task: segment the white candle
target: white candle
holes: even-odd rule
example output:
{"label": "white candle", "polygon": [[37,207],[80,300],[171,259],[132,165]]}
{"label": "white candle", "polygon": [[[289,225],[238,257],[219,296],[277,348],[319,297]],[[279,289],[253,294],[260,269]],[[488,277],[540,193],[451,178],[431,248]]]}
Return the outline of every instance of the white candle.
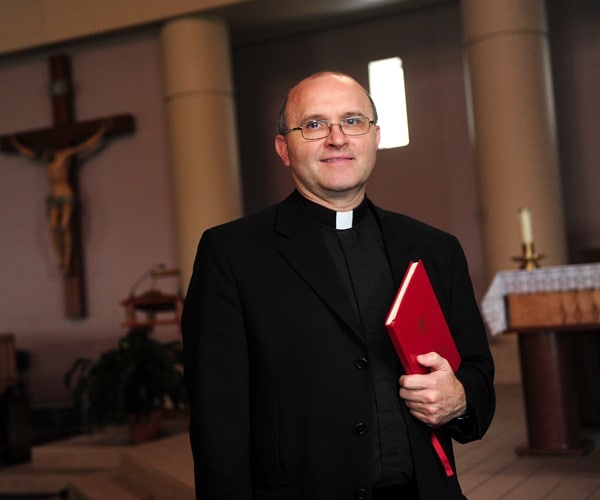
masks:
{"label": "white candle", "polygon": [[531,219],[531,214],[529,209],[525,207],[519,210],[520,218],[522,239],[523,243],[528,244],[533,242],[532,234]]}

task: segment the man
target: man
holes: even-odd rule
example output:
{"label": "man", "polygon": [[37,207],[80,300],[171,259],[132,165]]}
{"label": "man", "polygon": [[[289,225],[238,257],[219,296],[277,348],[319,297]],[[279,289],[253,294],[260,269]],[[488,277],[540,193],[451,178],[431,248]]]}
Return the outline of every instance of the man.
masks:
{"label": "man", "polygon": [[[362,500],[463,498],[455,473],[447,473],[431,442],[432,426],[453,467],[451,438],[464,442],[480,438],[489,426],[494,410],[493,365],[462,250],[454,237],[409,218],[377,208],[365,196],[367,181],[374,167],[379,136],[375,107],[367,93],[355,80],[343,74],[327,72],[308,77],[292,89],[282,107],[274,147],[294,179],[297,190],[283,202],[260,213],[204,232],[200,242],[182,320],[186,375],[191,405],[191,443],[194,455],[197,498],[220,500]],[[426,375],[404,375],[384,327],[384,319],[410,260],[424,261],[462,357],[462,364],[455,376],[447,361],[434,352],[421,355],[417,360],[431,371]]]}

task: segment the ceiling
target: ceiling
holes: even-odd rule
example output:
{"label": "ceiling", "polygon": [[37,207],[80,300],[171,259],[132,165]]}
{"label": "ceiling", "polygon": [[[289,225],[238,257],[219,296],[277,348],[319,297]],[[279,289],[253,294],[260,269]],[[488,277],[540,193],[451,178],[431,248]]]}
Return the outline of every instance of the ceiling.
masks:
{"label": "ceiling", "polygon": [[324,26],[340,24],[375,16],[426,7],[433,4],[448,2],[453,0],[253,0],[215,9],[209,12],[224,18],[228,21],[234,42],[268,38],[296,32],[323,28]]}
{"label": "ceiling", "polygon": [[177,17],[195,15],[214,15],[224,19],[228,22],[233,43],[270,38],[310,30],[320,29],[371,17],[377,17],[446,2],[456,2],[460,0],[168,0],[129,0],[125,2],[107,2],[103,0],[89,0],[82,2],[71,0],[0,0],[0,19],[11,19],[0,31],[0,56],[95,36],[102,36],[120,31],[159,24]]}

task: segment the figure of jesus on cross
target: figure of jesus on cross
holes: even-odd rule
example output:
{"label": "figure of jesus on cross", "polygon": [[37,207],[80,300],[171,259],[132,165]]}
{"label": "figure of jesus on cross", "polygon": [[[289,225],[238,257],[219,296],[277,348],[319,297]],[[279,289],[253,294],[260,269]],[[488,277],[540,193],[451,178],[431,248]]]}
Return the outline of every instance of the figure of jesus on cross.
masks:
{"label": "figure of jesus on cross", "polygon": [[69,60],[66,55],[60,54],[49,57],[50,80],[48,88],[52,101],[53,126],[35,130],[16,132],[0,136],[0,151],[4,153],[19,153],[26,157],[43,163],[50,183],[50,191],[46,201],[46,205],[52,238],[52,244],[58,256],[58,269],[64,280],[65,311],[68,318],[80,318],[86,316],[86,303],[84,289],[84,272],[80,217],[80,206],[78,190],[78,173],[77,156],[81,153],[90,152],[98,146],[101,141],[117,136],[134,132],[135,123],[132,115],[127,114],[115,115],[83,121],[75,121],[73,101],[73,87]]}
{"label": "figure of jesus on cross", "polygon": [[76,201],[75,192],[70,179],[70,169],[73,157],[93,147],[101,141],[110,126],[110,119],[101,124],[96,133],[81,143],[77,145],[60,149],[40,148],[31,148],[21,143],[16,135],[11,135],[9,139],[14,148],[24,156],[33,160],[43,162],[46,167],[47,176],[50,184],[50,191],[46,201],[47,211],[53,245],[57,254],[58,263],[61,274],[65,275],[69,273],[73,248],[71,221]]}

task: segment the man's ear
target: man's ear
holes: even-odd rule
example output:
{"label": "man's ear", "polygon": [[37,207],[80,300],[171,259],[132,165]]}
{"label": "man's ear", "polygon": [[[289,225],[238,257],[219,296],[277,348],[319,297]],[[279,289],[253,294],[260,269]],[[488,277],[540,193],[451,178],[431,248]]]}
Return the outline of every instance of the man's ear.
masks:
{"label": "man's ear", "polygon": [[290,165],[289,159],[288,148],[286,138],[281,134],[275,135],[275,149],[278,155],[281,159],[286,167]]}

